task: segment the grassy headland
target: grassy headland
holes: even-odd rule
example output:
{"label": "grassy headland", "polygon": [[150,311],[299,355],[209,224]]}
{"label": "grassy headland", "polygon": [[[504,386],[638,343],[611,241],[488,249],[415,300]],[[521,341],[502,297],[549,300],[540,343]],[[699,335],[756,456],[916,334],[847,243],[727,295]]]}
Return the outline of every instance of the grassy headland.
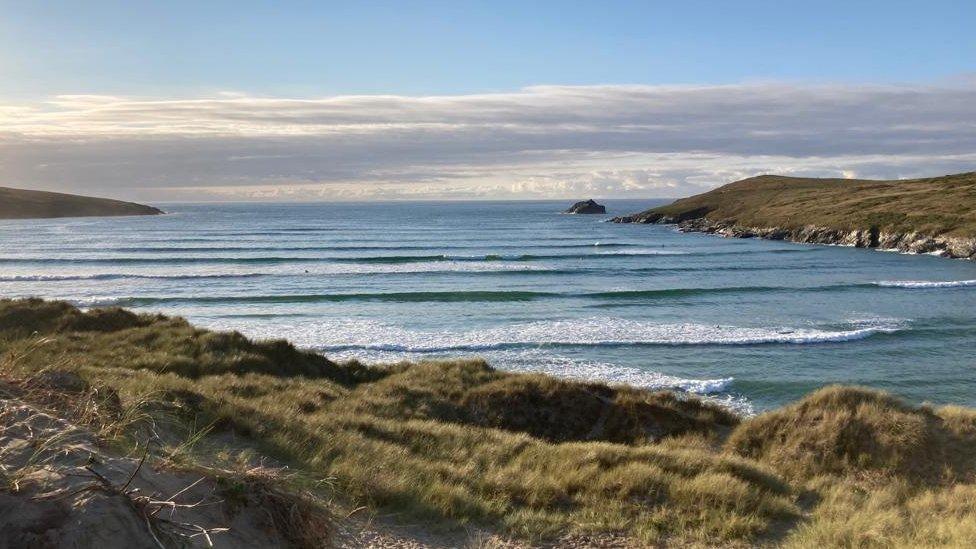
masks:
{"label": "grassy headland", "polygon": [[976,255],[976,172],[939,177],[908,180],[863,180],[802,178],[768,175],[741,180],[698,195],[678,200],[673,203],[613,220],[626,223],[677,223],[684,228],[733,236],[754,236],[810,242],[848,244],[864,247],[888,247],[919,252],[943,251],[955,257],[971,257]]}
{"label": "grassy headland", "polygon": [[116,200],[67,194],[0,187],[0,219],[56,218],[63,217],[153,215],[164,213],[156,208],[135,203]]}
{"label": "grassy headland", "polygon": [[[185,466],[238,452],[231,440],[247,441],[248,450],[291,468],[300,488],[315,491],[316,481],[328,480],[330,496],[340,508],[382,511],[437,531],[468,524],[528,543],[572,538],[575,543],[611,538],[637,545],[905,546],[972,545],[976,537],[976,410],[912,406],[884,393],[858,388],[832,387],[820,390],[797,403],[750,419],[740,418],[715,405],[682,395],[500,372],[479,360],[365,366],[356,362],[338,363],[280,341],[254,342],[238,334],[197,329],[181,319],[110,309],[83,312],[65,303],[37,300],[0,300],[0,363],[4,380],[80,378],[89,394],[110,402],[102,422],[118,425],[122,416],[150,421],[163,456],[179,455]],[[123,429],[137,439],[148,431],[131,422]]]}

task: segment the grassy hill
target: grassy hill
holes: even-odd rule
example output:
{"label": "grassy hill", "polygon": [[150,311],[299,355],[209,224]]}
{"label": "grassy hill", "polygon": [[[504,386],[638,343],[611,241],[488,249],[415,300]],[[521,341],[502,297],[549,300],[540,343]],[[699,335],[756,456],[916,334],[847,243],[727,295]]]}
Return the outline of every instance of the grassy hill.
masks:
{"label": "grassy hill", "polygon": [[[1,300],[0,309],[0,409],[18,409],[10,402],[25,401],[100,434],[104,443],[143,462],[140,478],[153,472],[207,471],[223,502],[254,501],[253,485],[226,471],[277,468],[288,473],[263,474],[262,494],[273,488],[280,503],[296,490],[305,508],[285,507],[282,516],[302,519],[275,522],[298,547],[329,546],[323,532],[341,532],[344,523],[377,513],[424,530],[435,540],[452,532],[489,532],[491,537],[445,542],[440,545],[525,547],[547,542],[559,546],[715,546],[854,547],[972,546],[976,537],[976,411],[956,407],[915,407],[882,392],[846,387],[824,388],[795,404],[750,419],[735,416],[715,405],[683,395],[497,371],[478,359],[368,366],[354,362],[338,363],[280,341],[252,341],[238,334],[199,330],[183,320],[116,309],[81,311],[65,303],[36,300]],[[42,485],[58,461],[10,462],[0,447],[0,499],[51,491]],[[84,512],[93,495],[86,493],[61,496]],[[37,451],[59,448],[49,435]],[[6,536],[20,532],[18,525],[0,524]],[[225,519],[234,533],[233,505]]]}
{"label": "grassy hill", "polygon": [[688,221],[697,219],[746,227],[773,227],[789,230],[812,226],[839,231],[873,230],[884,233],[919,233],[931,237],[976,238],[976,172],[939,177],[907,180],[861,180],[801,178],[767,175],[741,180],[698,195],[678,200],[671,204],[617,219],[617,221],[643,223]]}
{"label": "grassy hill", "polygon": [[0,219],[56,218],[62,217],[113,216],[140,215],[156,215],[164,212],[156,208],[135,203],[109,199],[82,196],[67,194],[0,187]]}

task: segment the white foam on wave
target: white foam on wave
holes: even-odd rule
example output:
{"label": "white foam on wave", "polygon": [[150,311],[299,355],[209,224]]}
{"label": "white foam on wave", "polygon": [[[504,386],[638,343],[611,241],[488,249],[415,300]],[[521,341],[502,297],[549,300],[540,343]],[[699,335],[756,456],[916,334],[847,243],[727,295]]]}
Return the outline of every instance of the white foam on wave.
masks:
{"label": "white foam on wave", "polygon": [[25,281],[59,281],[76,280],[95,279],[98,275],[0,275],[0,281],[14,282]]}
{"label": "white foam on wave", "polygon": [[929,255],[939,257],[948,257],[948,252],[944,250],[936,250],[928,252],[918,252],[896,248],[873,248],[877,251],[889,253],[896,253],[902,255],[907,255],[911,256],[918,255]]}
{"label": "white foam on wave", "polygon": [[684,378],[639,368],[623,366],[605,362],[578,360],[538,349],[517,351],[503,351],[489,354],[486,358],[495,366],[510,371],[541,373],[559,377],[619,384],[648,389],[675,389],[698,394],[713,394],[727,391],[733,382],[733,378],[704,379]]}
{"label": "white foam on wave", "polygon": [[945,288],[971,287],[976,286],[976,280],[946,281],[915,281],[910,280],[906,281],[879,281],[874,284],[883,287],[888,287],[912,289]]}
{"label": "white foam on wave", "polygon": [[117,305],[122,298],[109,296],[92,296],[88,297],[83,297],[71,298],[66,301],[78,307],[84,308],[93,307],[108,307]]}
{"label": "white foam on wave", "polygon": [[634,256],[641,256],[645,255],[649,256],[660,255],[687,255],[691,252],[680,250],[648,249],[629,249],[624,252],[609,250],[596,252],[596,255],[611,255]]}
{"label": "white foam on wave", "polygon": [[276,323],[266,328],[270,332],[253,334],[262,337],[285,337],[301,345],[331,352],[349,349],[414,353],[425,353],[455,351],[477,351],[557,345],[588,346],[637,345],[747,345],[770,344],[813,344],[852,341],[883,333],[891,333],[904,329],[902,324],[890,321],[858,322],[845,329],[750,327],[696,324],[661,324],[618,318],[585,318],[559,321],[540,321],[503,325],[461,332],[443,331],[418,331],[372,320],[339,320],[323,319],[296,324]]}
{"label": "white foam on wave", "polygon": [[[489,351],[478,355],[488,361],[492,366],[502,370],[527,373],[542,373],[558,377],[590,381],[598,381],[655,390],[660,389],[673,389],[702,395],[726,392],[735,380],[731,377],[712,379],[683,378],[645,369],[618,365],[611,363],[575,359],[541,349],[530,349]],[[430,358],[421,353],[410,353],[348,349],[327,354],[335,360],[356,359],[369,363],[389,363],[405,360]]]}
{"label": "white foam on wave", "polygon": [[112,280],[128,278],[137,279],[176,279],[235,278],[261,276],[263,273],[254,273],[240,272],[238,273],[228,273],[208,274],[204,273],[192,274],[153,274],[131,273],[101,273],[66,275],[0,275],[0,282],[36,282],[59,281],[106,280]]}

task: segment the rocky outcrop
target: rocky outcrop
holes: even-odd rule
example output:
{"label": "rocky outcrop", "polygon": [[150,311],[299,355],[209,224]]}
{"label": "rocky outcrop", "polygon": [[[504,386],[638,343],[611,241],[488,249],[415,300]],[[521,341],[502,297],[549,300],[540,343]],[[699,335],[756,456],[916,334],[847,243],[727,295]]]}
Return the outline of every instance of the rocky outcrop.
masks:
{"label": "rocky outcrop", "polygon": [[708,219],[703,211],[694,211],[674,217],[653,212],[617,217],[610,220],[615,223],[674,224],[681,232],[697,232],[733,238],[760,238],[805,243],[891,250],[907,253],[938,255],[944,257],[976,260],[976,238],[933,236],[915,232],[886,232],[875,227],[852,230],[846,230],[810,225],[796,228],[743,226],[730,221]]}
{"label": "rocky outcrop", "polygon": [[606,209],[604,205],[599,204],[590,198],[589,200],[577,202],[564,212],[570,214],[606,214]]}
{"label": "rocky outcrop", "polygon": [[674,215],[670,215],[657,212],[650,210],[640,213],[627,216],[621,216],[611,219],[612,222],[617,223],[659,224],[675,224],[702,219],[710,212],[707,208],[698,208]]}

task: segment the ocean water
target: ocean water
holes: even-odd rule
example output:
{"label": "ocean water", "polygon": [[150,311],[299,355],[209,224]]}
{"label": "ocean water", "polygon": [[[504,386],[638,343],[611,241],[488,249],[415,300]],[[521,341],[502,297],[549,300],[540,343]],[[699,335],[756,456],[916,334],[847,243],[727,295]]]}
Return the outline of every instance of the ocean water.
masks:
{"label": "ocean water", "polygon": [[976,263],[868,250],[682,234],[667,226],[615,225],[605,221],[664,201],[607,201],[609,216],[560,215],[567,202],[524,202],[163,205],[169,216],[0,221],[0,296],[37,296],[66,299],[84,307],[111,305],[184,316],[201,326],[236,330],[260,338],[282,337],[340,360],[353,357],[370,362],[480,355],[498,368],[693,392],[749,413],[780,405],[828,383],[850,383],[882,388],[916,401],[976,405]]}

